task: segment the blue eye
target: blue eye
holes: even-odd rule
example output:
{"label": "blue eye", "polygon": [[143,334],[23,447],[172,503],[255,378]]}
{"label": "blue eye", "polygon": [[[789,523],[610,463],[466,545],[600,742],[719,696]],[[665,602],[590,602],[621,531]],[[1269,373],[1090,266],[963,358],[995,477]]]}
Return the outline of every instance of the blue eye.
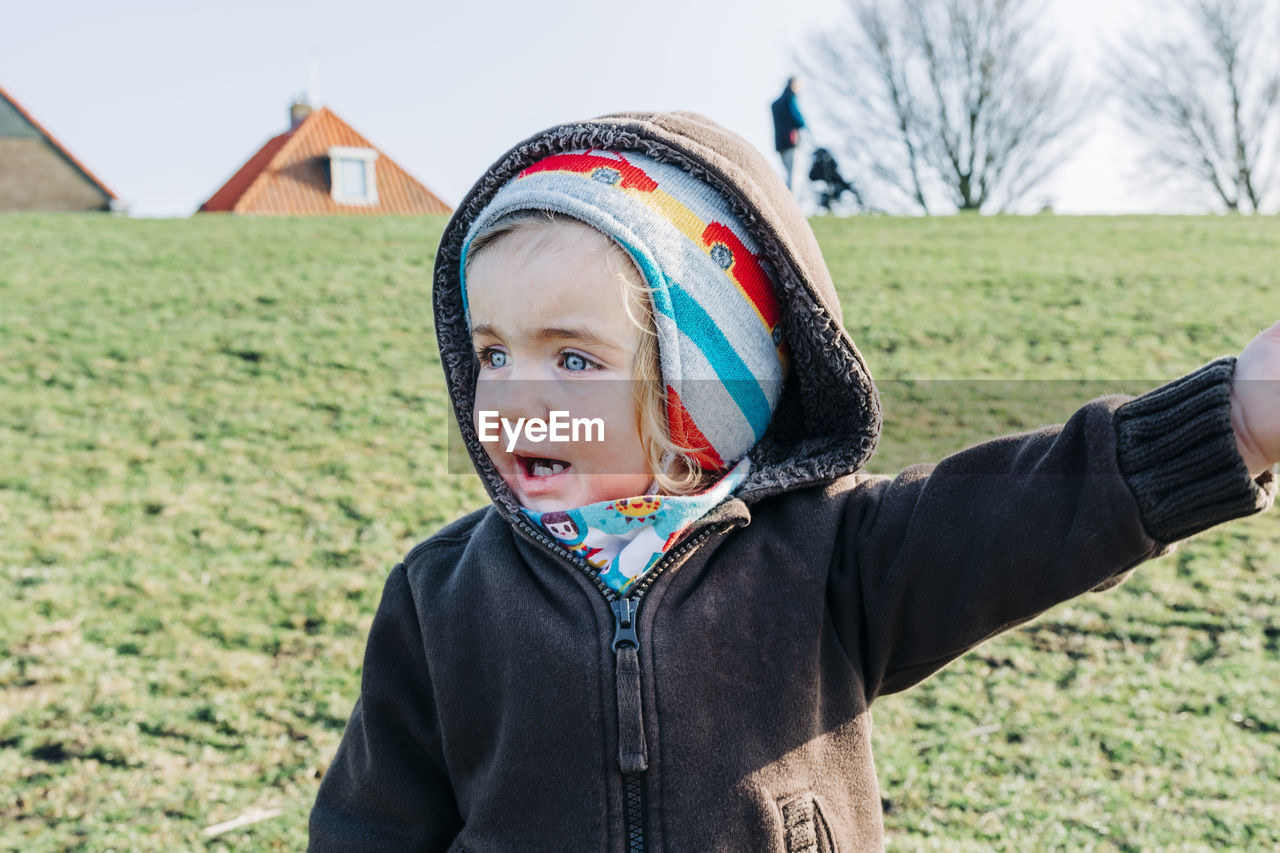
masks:
{"label": "blue eye", "polygon": [[565,369],[576,372],[591,369],[596,364],[579,353],[569,352],[564,354],[563,363]]}
{"label": "blue eye", "polygon": [[508,362],[508,354],[504,352],[491,349],[488,353],[488,361],[490,366],[497,368],[506,366]]}

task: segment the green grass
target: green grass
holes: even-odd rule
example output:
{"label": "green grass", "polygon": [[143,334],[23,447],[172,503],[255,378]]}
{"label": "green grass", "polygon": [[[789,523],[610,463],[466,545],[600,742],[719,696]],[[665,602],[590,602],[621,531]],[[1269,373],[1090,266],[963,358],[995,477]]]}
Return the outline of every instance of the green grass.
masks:
{"label": "green grass", "polygon": [[[442,219],[200,219],[181,221],[26,216],[0,218],[0,695],[0,850],[298,850],[315,788],[355,698],[364,639],[386,569],[415,542],[485,498],[474,477],[447,474],[447,408],[434,343],[428,289]],[[1280,777],[1280,523],[1264,515],[1203,535],[1109,594],[1084,597],[988,644],[916,689],[878,704],[876,746],[891,849],[1125,849],[1280,847],[1280,823],[1272,814]],[[1274,270],[1280,267],[1280,221],[1262,218],[961,218],[820,220],[814,222],[842,296],[846,323],[884,388],[887,427],[876,471],[938,456],[984,435],[1065,417],[1088,393],[1141,390],[1240,346],[1276,313]],[[281,815],[207,840],[201,830],[257,808],[280,808]]]}

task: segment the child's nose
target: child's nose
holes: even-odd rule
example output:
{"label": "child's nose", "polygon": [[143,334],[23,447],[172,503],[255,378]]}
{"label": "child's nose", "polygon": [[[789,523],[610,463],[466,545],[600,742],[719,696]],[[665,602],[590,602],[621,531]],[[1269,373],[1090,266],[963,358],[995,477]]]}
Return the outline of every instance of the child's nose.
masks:
{"label": "child's nose", "polygon": [[547,380],[517,375],[513,375],[498,381],[484,382],[477,386],[476,408],[482,410],[487,409],[496,410],[502,418],[514,422],[520,418],[548,418],[550,411],[554,408],[553,383]]}

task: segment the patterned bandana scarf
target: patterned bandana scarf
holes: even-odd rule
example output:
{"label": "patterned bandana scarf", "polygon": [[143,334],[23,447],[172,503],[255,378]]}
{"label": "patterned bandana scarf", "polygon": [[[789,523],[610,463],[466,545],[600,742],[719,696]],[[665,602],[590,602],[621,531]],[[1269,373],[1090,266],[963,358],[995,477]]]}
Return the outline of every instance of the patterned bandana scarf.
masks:
{"label": "patterned bandana scarf", "polygon": [[538,512],[522,508],[525,514],[599,572],[600,579],[613,590],[623,594],[655,564],[678,541],[689,526],[734,492],[749,472],[750,462],[745,457],[710,489],[697,495],[683,496],[646,495],[609,502],[600,502],[564,511]]}

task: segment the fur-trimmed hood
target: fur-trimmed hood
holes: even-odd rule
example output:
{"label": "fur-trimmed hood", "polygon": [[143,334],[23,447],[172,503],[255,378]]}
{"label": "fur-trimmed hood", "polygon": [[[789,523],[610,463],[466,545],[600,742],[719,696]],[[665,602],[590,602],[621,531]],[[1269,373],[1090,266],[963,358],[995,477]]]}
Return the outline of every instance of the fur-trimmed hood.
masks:
{"label": "fur-trimmed hood", "polygon": [[839,299],[814,235],[794,199],[765,157],[745,140],[704,117],[690,112],[650,113],[636,111],[554,126],[514,146],[491,167],[460,202],[442,237],[435,264],[434,301],[436,332],[447,383],[462,438],[493,500],[512,514],[518,508],[484,451],[473,426],[473,401],[477,367],[466,322],[460,282],[460,261],[466,231],[499,189],[526,167],[555,153],[594,148],[636,152],[678,166],[714,187],[730,203],[760,247],[781,295],[784,334],[791,357],[790,373],[768,431],[751,452],[752,472],[737,494],[748,503],[779,492],[829,481],[862,468],[873,452],[882,426],[877,392],[863,358],[843,327]]}

